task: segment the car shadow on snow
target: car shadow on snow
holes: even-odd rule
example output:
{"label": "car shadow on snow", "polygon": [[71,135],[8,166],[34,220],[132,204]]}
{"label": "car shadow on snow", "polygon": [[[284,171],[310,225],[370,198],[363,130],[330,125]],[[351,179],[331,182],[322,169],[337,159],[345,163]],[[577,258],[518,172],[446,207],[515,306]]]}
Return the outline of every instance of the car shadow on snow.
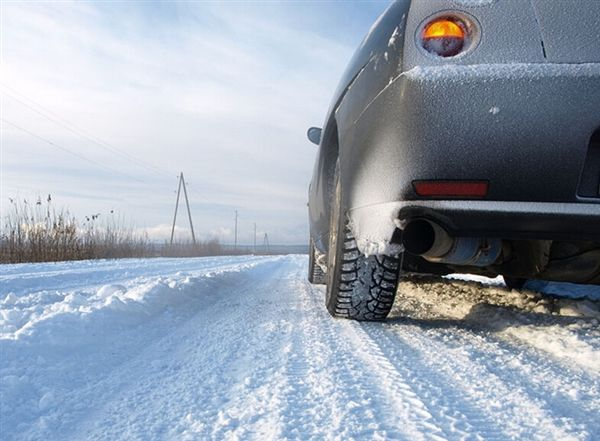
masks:
{"label": "car shadow on snow", "polygon": [[539,327],[568,327],[574,325],[580,325],[585,328],[597,328],[600,317],[600,301],[585,298],[581,299],[566,298],[528,290],[510,290],[501,286],[490,286],[478,282],[428,277],[420,277],[401,281],[394,306],[386,322],[390,324],[411,324],[426,328],[462,328],[479,331],[500,332],[512,327],[534,326]]}
{"label": "car shadow on snow", "polygon": [[427,329],[454,329],[461,328],[467,330],[481,332],[500,332],[512,327],[518,327],[530,325],[540,327],[562,326],[564,327],[576,324],[588,324],[593,326],[596,319],[586,317],[558,316],[545,313],[529,312],[507,307],[482,303],[473,306],[467,315],[461,318],[416,316],[397,311],[392,312],[386,320],[386,324],[395,325],[412,325]]}

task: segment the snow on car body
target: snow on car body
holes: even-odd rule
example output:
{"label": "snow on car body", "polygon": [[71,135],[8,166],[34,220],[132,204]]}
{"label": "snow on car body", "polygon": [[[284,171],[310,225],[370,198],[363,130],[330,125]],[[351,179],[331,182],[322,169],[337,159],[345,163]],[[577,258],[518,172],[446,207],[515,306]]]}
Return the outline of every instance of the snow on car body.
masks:
{"label": "snow on car body", "polygon": [[351,60],[335,94],[322,132],[311,132],[320,145],[309,192],[309,214],[311,230],[311,264],[309,279],[323,283],[327,272],[327,307],[333,315],[364,319],[380,319],[386,316],[393,301],[399,272],[446,274],[459,271],[494,276],[501,274],[510,282],[531,278],[600,284],[600,47],[596,30],[600,27],[600,5],[593,1],[548,2],[539,0],[517,2],[496,0],[406,0],[393,3],[375,23]]}

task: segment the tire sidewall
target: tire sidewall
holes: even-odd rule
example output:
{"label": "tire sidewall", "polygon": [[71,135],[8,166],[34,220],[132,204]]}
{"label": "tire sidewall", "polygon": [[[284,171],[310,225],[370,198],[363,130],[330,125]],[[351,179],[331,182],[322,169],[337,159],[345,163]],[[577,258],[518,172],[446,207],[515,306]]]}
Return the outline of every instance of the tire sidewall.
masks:
{"label": "tire sidewall", "polygon": [[337,292],[339,288],[339,280],[341,268],[340,259],[340,248],[343,244],[344,225],[342,225],[343,218],[342,213],[342,197],[339,167],[339,159],[335,167],[333,192],[332,196],[330,218],[329,238],[328,257],[326,281],[326,306],[328,310],[332,315],[336,316],[336,306]]}
{"label": "tire sidewall", "polygon": [[314,283],[314,268],[316,263],[315,260],[315,253],[314,244],[312,239],[310,239],[309,244],[309,255],[308,276],[308,280],[310,283]]}

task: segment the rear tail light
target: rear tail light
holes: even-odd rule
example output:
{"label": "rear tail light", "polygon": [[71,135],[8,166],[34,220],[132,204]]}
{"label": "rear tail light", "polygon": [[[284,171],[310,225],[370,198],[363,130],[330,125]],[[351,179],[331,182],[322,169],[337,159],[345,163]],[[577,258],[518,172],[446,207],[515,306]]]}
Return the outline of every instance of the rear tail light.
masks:
{"label": "rear tail light", "polygon": [[413,184],[416,194],[421,197],[431,197],[438,198],[442,197],[455,198],[483,198],[488,194],[489,184],[487,181],[414,181]]}
{"label": "rear tail light", "polygon": [[469,40],[469,33],[468,28],[464,21],[453,17],[438,17],[428,23],[422,28],[421,35],[421,44],[425,50],[434,55],[442,57],[452,57],[457,55],[467,48]]}

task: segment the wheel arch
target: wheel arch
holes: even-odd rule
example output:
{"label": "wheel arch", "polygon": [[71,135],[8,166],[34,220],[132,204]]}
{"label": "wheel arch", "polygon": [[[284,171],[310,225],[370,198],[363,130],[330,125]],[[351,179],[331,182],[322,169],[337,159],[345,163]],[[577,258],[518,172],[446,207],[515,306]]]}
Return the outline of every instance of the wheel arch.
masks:
{"label": "wheel arch", "polygon": [[316,248],[320,251],[327,253],[329,249],[329,242],[328,244],[331,206],[334,191],[335,170],[339,155],[339,137],[337,120],[332,113],[324,129],[319,149],[319,156],[320,169],[318,172],[321,176],[321,182],[322,188],[321,192],[322,216],[320,223],[319,234],[311,234],[314,240]]}

